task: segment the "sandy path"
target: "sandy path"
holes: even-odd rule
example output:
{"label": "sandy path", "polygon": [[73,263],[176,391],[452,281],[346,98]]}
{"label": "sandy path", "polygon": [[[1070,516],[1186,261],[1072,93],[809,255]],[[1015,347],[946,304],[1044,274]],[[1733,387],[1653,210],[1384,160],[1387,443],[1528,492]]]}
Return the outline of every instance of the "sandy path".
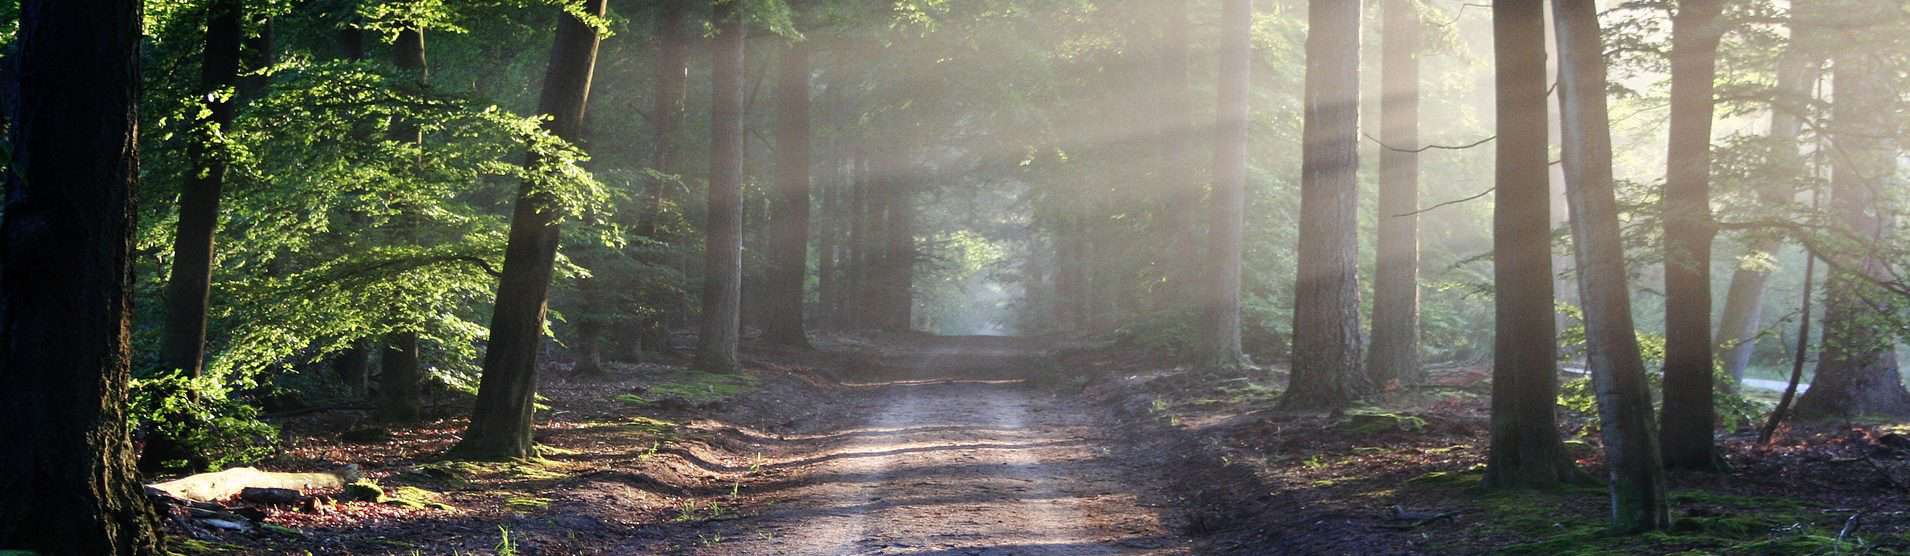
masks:
{"label": "sandy path", "polygon": [[869,417],[861,427],[798,439],[814,448],[786,453],[766,465],[763,480],[749,483],[743,489],[755,499],[742,518],[709,522],[697,530],[697,539],[675,539],[668,551],[712,555],[1122,555],[1183,554],[1185,544],[1162,528],[1155,510],[1141,507],[1136,498],[1141,481],[1107,454],[1106,441],[1085,412],[1014,382],[927,381],[868,386],[868,395],[844,410]]}

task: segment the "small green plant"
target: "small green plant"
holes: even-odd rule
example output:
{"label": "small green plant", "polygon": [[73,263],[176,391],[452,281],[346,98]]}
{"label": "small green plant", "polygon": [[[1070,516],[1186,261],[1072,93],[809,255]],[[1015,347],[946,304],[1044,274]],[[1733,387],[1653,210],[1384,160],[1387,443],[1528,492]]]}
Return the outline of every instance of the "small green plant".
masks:
{"label": "small green plant", "polygon": [[517,547],[511,536],[510,530],[504,526],[499,526],[500,535],[500,539],[495,548],[496,556],[518,556]]}
{"label": "small green plant", "polygon": [[170,374],[156,378],[132,380],[128,414],[132,427],[146,442],[147,455],[161,468],[176,471],[214,470],[254,463],[276,453],[279,439],[278,429],[259,420],[257,408],[230,397],[214,377],[206,376],[196,378]]}

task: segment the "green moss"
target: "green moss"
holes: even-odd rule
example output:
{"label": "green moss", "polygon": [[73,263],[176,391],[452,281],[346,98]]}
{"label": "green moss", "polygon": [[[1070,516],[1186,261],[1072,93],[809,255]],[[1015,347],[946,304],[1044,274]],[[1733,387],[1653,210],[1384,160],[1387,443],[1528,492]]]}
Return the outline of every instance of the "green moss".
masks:
{"label": "green moss", "polygon": [[431,509],[447,511],[454,508],[443,502],[439,493],[412,486],[402,486],[394,490],[378,502],[385,504],[416,509]]}
{"label": "green moss", "polygon": [[1427,423],[1423,418],[1416,416],[1369,410],[1348,411],[1345,421],[1338,426],[1341,430],[1354,434],[1367,435],[1390,431],[1413,432],[1423,430]]}
{"label": "green moss", "polygon": [[[188,538],[168,538],[167,543],[172,552],[184,556],[242,554],[248,553],[243,547],[229,544]],[[36,553],[29,551],[0,551],[0,556],[30,556]]]}
{"label": "green moss", "polygon": [[666,399],[674,399],[694,406],[718,401],[750,392],[758,388],[758,378],[745,374],[712,373],[696,371],[681,371],[660,376],[656,382],[646,384],[642,394],[628,393],[616,395],[613,399],[631,405],[647,405]]}
{"label": "green moss", "polygon": [[[419,465],[408,470],[401,475],[409,479],[422,480],[450,486],[463,486],[477,479],[532,480],[560,479],[571,475],[560,463],[538,457],[522,460],[492,461],[458,460],[448,460]],[[539,446],[540,451],[546,447]]]}
{"label": "green moss", "polygon": [[1484,510],[1478,529],[1492,536],[1519,539],[1523,542],[1498,548],[1494,553],[1541,556],[1582,556],[1616,554],[1643,554],[1794,555],[1844,553],[1859,545],[1855,541],[1840,545],[1832,538],[1842,518],[1817,512],[1798,501],[1780,498],[1744,497],[1692,490],[1674,492],[1670,497],[1675,511],[1705,509],[1705,515],[1678,518],[1670,530],[1637,535],[1610,534],[1605,515],[1561,515],[1559,507],[1602,506],[1606,497],[1601,489],[1576,488],[1549,492],[1493,492],[1478,498]]}
{"label": "green moss", "polygon": [[385,497],[385,491],[378,484],[370,479],[361,479],[345,486],[343,496],[345,500],[362,501],[376,501]]}
{"label": "green moss", "polygon": [[1472,488],[1479,487],[1483,481],[1483,468],[1476,467],[1458,471],[1434,471],[1409,479],[1408,484],[1423,486],[1435,486],[1461,488]]}
{"label": "green moss", "polygon": [[506,500],[506,507],[517,512],[533,512],[542,511],[548,509],[551,503],[551,499],[538,497],[511,497]]}

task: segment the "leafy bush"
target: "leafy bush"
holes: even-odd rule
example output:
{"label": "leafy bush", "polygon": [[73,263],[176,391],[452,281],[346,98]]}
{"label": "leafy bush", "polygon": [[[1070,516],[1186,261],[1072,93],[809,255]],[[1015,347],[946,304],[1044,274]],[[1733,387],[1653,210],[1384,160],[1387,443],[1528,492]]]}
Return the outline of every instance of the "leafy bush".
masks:
{"label": "leafy bush", "polygon": [[129,407],[131,424],[143,443],[141,467],[178,471],[214,470],[253,463],[272,455],[278,446],[279,433],[275,426],[259,421],[257,408],[228,397],[215,381],[207,377],[196,378],[170,375],[157,378],[132,380]]}

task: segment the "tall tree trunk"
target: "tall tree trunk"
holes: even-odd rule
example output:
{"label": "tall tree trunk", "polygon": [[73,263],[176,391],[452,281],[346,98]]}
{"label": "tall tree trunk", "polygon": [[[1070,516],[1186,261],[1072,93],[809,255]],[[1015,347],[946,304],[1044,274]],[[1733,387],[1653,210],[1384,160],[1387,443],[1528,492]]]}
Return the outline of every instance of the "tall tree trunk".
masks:
{"label": "tall tree trunk", "polygon": [[1716,417],[1713,401],[1713,356],[1711,331],[1711,248],[1715,230],[1710,209],[1709,188],[1713,95],[1718,45],[1722,32],[1722,0],[1680,0],[1673,22],[1670,110],[1667,177],[1661,207],[1664,226],[1666,339],[1661,435],[1663,463],[1674,469],[1713,470],[1719,467],[1713,439]]}
{"label": "tall tree trunk", "polygon": [[858,144],[850,148],[849,157],[848,203],[845,209],[848,220],[848,235],[845,241],[844,298],[839,319],[853,329],[862,325],[867,285],[867,255],[865,247],[867,240],[867,183],[866,160],[862,146]]}
{"label": "tall tree trunk", "polygon": [[134,467],[125,411],[131,362],[132,272],[140,85],[141,1],[24,0],[21,4],[17,46],[18,98],[9,117],[11,154],[0,213],[0,393],[0,435],[7,445],[0,467],[0,546],[50,554],[142,556],[163,554],[156,515],[144,497]]}
{"label": "tall tree trunk", "polygon": [[1160,148],[1167,188],[1166,205],[1160,209],[1168,251],[1163,259],[1170,267],[1165,274],[1167,281],[1165,307],[1179,311],[1196,307],[1202,286],[1200,250],[1188,247],[1200,245],[1199,226],[1203,189],[1197,159],[1201,137],[1196,131],[1202,126],[1197,122],[1191,68],[1188,0],[1153,0],[1160,3],[1160,16],[1164,24],[1158,75],[1150,77],[1162,81],[1157,109],[1164,120],[1156,141]]}
{"label": "tall tree trunk", "polygon": [[884,198],[886,203],[884,284],[882,285],[883,313],[880,320],[886,330],[906,331],[912,327],[912,286],[915,255],[913,193],[915,189],[914,173],[907,170],[909,161],[906,150],[897,148],[884,156],[887,173]]}
{"label": "tall tree trunk", "polygon": [[1595,4],[1588,0],[1553,0],[1559,67],[1559,92],[1561,109],[1563,156],[1575,258],[1585,322],[1588,359],[1600,412],[1615,529],[1629,533],[1669,527],[1666,486],[1649,392],[1633,324],[1626,269],[1615,198],[1605,62]]}
{"label": "tall tree trunk", "polygon": [[740,321],[742,214],[741,184],[743,169],[743,147],[745,27],[734,1],[716,4],[717,33],[712,42],[713,85],[711,167],[707,196],[705,271],[697,363],[703,370],[733,372],[740,369],[737,354]]}
{"label": "tall tree trunk", "polygon": [[[340,352],[332,361],[333,369],[340,380],[357,396],[369,396],[370,345],[366,342],[358,341]],[[348,25],[340,28],[337,35],[341,59],[354,62],[363,60],[366,56],[364,44],[364,30]],[[354,137],[353,140],[362,140],[364,137]]]}
{"label": "tall tree trunk", "polygon": [[1314,409],[1343,407],[1367,386],[1362,369],[1359,311],[1357,145],[1361,3],[1336,0],[1312,0],[1309,4],[1302,175],[1291,385],[1281,400],[1282,408]]}
{"label": "tall tree trunk", "polygon": [[[521,184],[515,204],[476,404],[473,410],[470,427],[456,449],[463,455],[487,458],[525,458],[534,455],[532,428],[537,361],[547,309],[548,294],[560,235],[553,201],[528,182]],[[547,128],[557,137],[574,142],[581,134],[599,43],[597,29],[576,17],[560,14],[539,104],[539,113],[549,117]],[[586,14],[602,17],[607,0],[585,0],[582,9]]]}
{"label": "tall tree trunk", "polygon": [[[662,4],[658,27],[657,91],[652,112],[653,132],[652,170],[661,176],[674,174],[677,123],[684,109],[687,86],[689,40],[684,30],[685,0],[664,0]],[[642,352],[661,353],[670,351],[668,318],[658,313],[682,314],[685,308],[682,296],[667,292],[665,288],[651,287],[642,297],[651,313],[638,322],[638,344]],[[671,240],[659,232],[659,221],[663,205],[670,200],[675,183],[660,177],[650,181],[634,233],[659,243]],[[668,256],[652,251],[659,247],[651,246],[639,261],[659,267],[669,264]]]}
{"label": "tall tree trunk", "polygon": [[[379,413],[381,418],[394,422],[416,421],[422,411],[419,396],[421,383],[424,378],[420,362],[419,333],[414,329],[389,334],[385,339],[381,360]],[[423,93],[428,80],[428,72],[423,32],[419,29],[406,29],[399,33],[393,45],[393,63],[411,83],[405,84]],[[394,141],[422,144],[422,135],[416,123],[402,120],[393,122],[388,138]],[[398,234],[405,236],[415,235],[414,224],[409,215],[400,215],[397,220]]]}
{"label": "tall tree trunk", "polygon": [[1197,362],[1204,367],[1218,369],[1246,368],[1252,364],[1241,348],[1240,300],[1249,115],[1249,91],[1252,50],[1251,33],[1253,0],[1223,0],[1221,21],[1223,26],[1219,48],[1214,180],[1209,210],[1208,264],[1203,305],[1204,317]]}
{"label": "tall tree trunk", "polygon": [[210,151],[217,136],[230,130],[235,110],[230,90],[237,85],[240,47],[243,38],[242,21],[243,6],[241,0],[216,0],[207,5],[207,29],[201,64],[200,92],[208,105],[206,120],[194,122],[187,150],[189,174],[179,196],[179,221],[173,244],[173,263],[166,291],[166,318],[160,348],[161,365],[188,376],[198,376],[203,368],[210,288],[220,197],[228,164],[223,154]]}
{"label": "tall tree trunk", "polygon": [[[1793,353],[1791,372],[1785,388],[1760,431],[1758,444],[1767,444],[1771,442],[1778,428],[1791,412],[1802,378],[1811,340],[1811,323],[1817,258],[1814,253],[1807,252],[1800,298],[1799,323],[1796,347]],[[1811,193],[1811,207],[1814,212],[1820,207],[1820,198],[1817,187],[1813,186]]]}
{"label": "tall tree trunk", "polygon": [[[840,133],[831,134],[825,146],[826,170],[823,183],[819,184],[821,217],[816,239],[817,255],[818,298],[816,320],[821,326],[834,326],[838,297],[840,293],[839,264],[843,217],[841,207],[843,199],[843,169],[845,162]],[[841,119],[841,94],[838,84],[830,83],[825,88],[822,102],[825,112],[824,121],[833,126]],[[824,74],[833,77],[835,72]]]}
{"label": "tall tree trunk", "polygon": [[783,51],[777,88],[778,106],[776,137],[777,186],[769,232],[770,255],[773,259],[766,278],[764,340],[773,344],[809,348],[804,326],[804,303],[810,226],[811,146],[810,48],[806,42],[790,43]]}
{"label": "tall tree trunk", "polygon": [[1546,488],[1581,478],[1563,444],[1556,423],[1558,362],[1550,234],[1549,144],[1544,0],[1500,0],[1492,4],[1496,89],[1497,129],[1493,240],[1495,327],[1491,406],[1491,439],[1485,481],[1492,488]]}
{"label": "tall tree trunk", "polygon": [[[1789,202],[1793,191],[1791,187],[1803,166],[1796,144],[1801,133],[1804,111],[1808,109],[1811,84],[1818,72],[1816,60],[1802,49],[1797,38],[1805,26],[1792,26],[1793,41],[1780,59],[1768,138],[1772,141],[1775,166],[1783,170],[1775,175],[1767,175],[1758,192],[1758,200],[1771,206],[1781,206]],[[1732,379],[1734,387],[1742,381],[1761,328],[1764,290],[1770,274],[1765,264],[1740,265],[1733,273],[1716,333],[1715,345],[1725,370]],[[1761,261],[1775,260],[1779,242],[1777,236],[1759,236],[1750,240],[1746,256]],[[1794,6],[1803,2],[1794,0]]]}
{"label": "tall tree trunk", "polygon": [[[1810,388],[1798,399],[1795,416],[1800,419],[1849,418],[1863,416],[1910,416],[1910,393],[1903,387],[1895,350],[1895,335],[1876,323],[1880,304],[1873,300],[1881,294],[1854,270],[1879,279],[1890,279],[1875,254],[1878,248],[1867,245],[1851,271],[1833,269],[1826,279],[1821,356]],[[1892,118],[1897,93],[1885,78],[1896,74],[1869,49],[1846,47],[1832,56],[1833,99],[1829,138],[1834,149],[1828,211],[1845,233],[1871,241],[1887,241],[1891,236],[1891,209],[1886,181],[1897,172],[1898,146],[1888,140],[1898,130]],[[1868,0],[1841,5],[1848,22],[1883,21],[1902,18],[1897,1]]]}
{"label": "tall tree trunk", "polygon": [[239,102],[244,103],[262,96],[269,82],[269,77],[259,72],[277,63],[277,57],[273,18],[263,18],[257,22],[257,32],[246,37],[243,42],[242,63],[244,71],[249,74],[239,78],[238,85]]}
{"label": "tall tree trunk", "polygon": [[1389,0],[1384,6],[1382,26],[1381,124],[1380,181],[1377,203],[1376,272],[1371,344],[1366,367],[1369,375],[1378,385],[1392,382],[1417,383],[1423,380],[1419,359],[1419,254],[1418,183],[1419,165],[1417,156],[1419,117],[1419,54],[1422,44],[1422,24],[1417,3],[1411,0]]}

